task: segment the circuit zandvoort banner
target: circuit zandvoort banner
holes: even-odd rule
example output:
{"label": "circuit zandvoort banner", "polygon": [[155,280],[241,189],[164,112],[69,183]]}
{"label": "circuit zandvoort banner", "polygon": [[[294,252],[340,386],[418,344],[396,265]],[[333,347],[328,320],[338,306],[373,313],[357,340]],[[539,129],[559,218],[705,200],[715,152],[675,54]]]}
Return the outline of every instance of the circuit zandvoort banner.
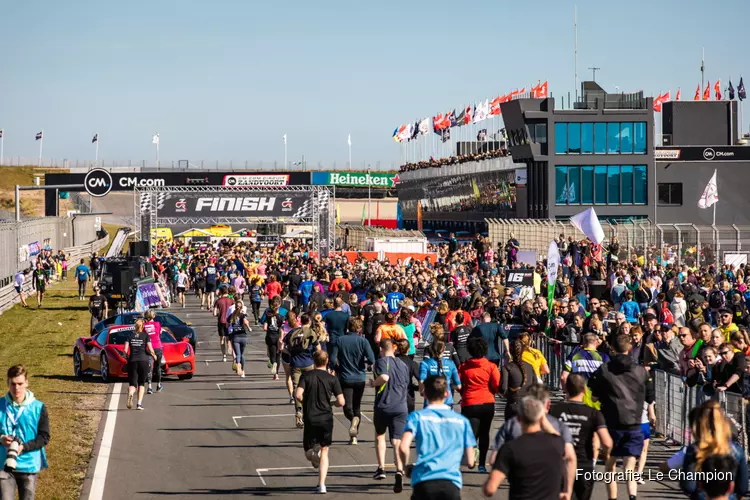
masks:
{"label": "circuit zandvoort banner", "polygon": [[209,192],[199,193],[173,193],[157,195],[157,217],[204,217],[208,216],[221,217],[282,217],[297,218],[311,216],[311,210],[310,193],[301,193],[246,192],[213,194]]}

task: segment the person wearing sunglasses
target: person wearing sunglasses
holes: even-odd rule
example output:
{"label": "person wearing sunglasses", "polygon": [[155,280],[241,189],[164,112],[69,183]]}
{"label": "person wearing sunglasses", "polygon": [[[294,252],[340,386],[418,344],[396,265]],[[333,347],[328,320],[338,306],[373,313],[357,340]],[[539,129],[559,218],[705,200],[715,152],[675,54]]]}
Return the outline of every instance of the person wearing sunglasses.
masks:
{"label": "person wearing sunglasses", "polygon": [[727,391],[741,394],[743,391],[743,379],[745,364],[745,355],[742,353],[736,353],[732,345],[733,344],[725,343],[719,347],[718,352],[721,359],[719,371],[717,375],[717,385],[716,390],[719,392]]}
{"label": "person wearing sunglasses", "polygon": [[725,342],[730,342],[732,332],[733,333],[739,331],[739,327],[733,322],[733,312],[727,308],[723,308],[719,310],[719,316],[718,327],[724,335],[725,338]]}

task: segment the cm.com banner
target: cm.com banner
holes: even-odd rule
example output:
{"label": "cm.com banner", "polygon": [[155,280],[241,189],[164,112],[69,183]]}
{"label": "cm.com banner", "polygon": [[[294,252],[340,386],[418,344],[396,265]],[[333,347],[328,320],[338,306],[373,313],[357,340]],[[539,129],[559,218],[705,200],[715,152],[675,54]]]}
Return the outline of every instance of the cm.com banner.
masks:
{"label": "cm.com banner", "polygon": [[312,183],[315,185],[331,185],[343,187],[361,187],[384,188],[394,188],[399,180],[397,173],[378,173],[346,172],[312,172]]}

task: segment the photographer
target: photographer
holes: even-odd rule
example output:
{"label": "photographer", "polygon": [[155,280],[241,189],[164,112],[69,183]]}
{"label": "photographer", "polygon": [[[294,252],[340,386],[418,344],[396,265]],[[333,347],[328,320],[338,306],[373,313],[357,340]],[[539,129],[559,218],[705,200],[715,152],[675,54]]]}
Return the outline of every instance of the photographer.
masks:
{"label": "photographer", "polygon": [[43,403],[35,399],[34,394],[28,390],[28,380],[25,368],[21,365],[11,366],[7,373],[8,393],[0,401],[0,458],[6,469],[0,471],[0,495],[3,499],[14,498],[18,488],[19,500],[34,499],[37,475],[42,469],[47,467],[46,453],[44,447],[48,444],[50,437],[48,414],[46,407]]}

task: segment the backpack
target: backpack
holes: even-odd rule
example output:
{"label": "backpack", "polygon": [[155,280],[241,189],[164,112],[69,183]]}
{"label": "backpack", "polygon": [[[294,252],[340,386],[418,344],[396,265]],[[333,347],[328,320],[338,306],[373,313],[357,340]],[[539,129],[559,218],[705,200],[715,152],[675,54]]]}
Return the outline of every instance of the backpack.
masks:
{"label": "backpack", "polygon": [[710,292],[708,300],[709,306],[713,309],[718,309],[724,306],[725,302],[725,296],[720,290],[714,290]]}
{"label": "backpack", "polygon": [[660,323],[665,324],[669,324],[671,325],[675,323],[674,317],[666,301],[662,303],[661,312],[660,310],[659,319]]}

